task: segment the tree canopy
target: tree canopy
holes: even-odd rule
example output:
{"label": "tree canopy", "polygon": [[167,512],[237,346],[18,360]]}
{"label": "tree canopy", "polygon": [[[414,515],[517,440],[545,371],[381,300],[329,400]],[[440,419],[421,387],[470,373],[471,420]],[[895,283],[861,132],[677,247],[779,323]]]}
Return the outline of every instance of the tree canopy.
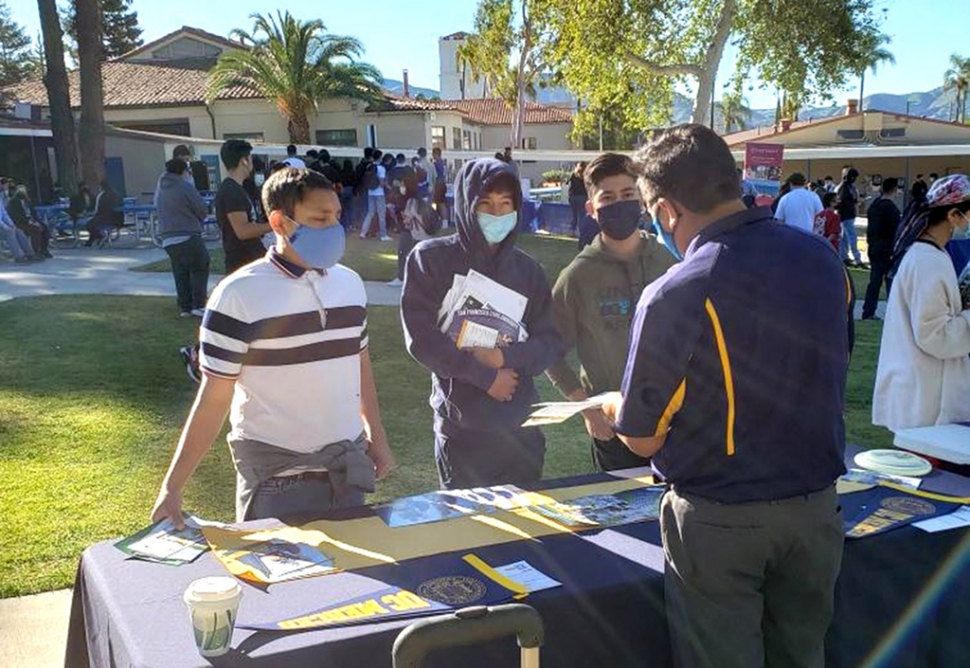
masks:
{"label": "tree canopy", "polygon": [[293,143],[310,143],[309,116],[321,101],[329,98],[346,97],[371,101],[380,99],[383,78],[378,68],[357,59],[363,54],[363,45],[356,38],[329,34],[321,20],[302,21],[285,12],[277,12],[276,16],[252,15],[254,31],[234,30],[231,35],[249,48],[225,51],[209,74],[207,97],[212,101],[224,90],[240,85],[250,88],[275,103],[278,110],[287,120],[290,139]]}
{"label": "tree canopy", "polygon": [[565,85],[588,105],[577,121],[580,132],[591,128],[599,111],[619,106],[629,126],[646,128],[670,122],[674,87],[679,84],[695,89],[694,121],[708,123],[716,73],[729,43],[738,55],[730,86],[737,92],[751,79],[759,79],[763,85],[785,91],[790,99],[829,98],[831,92],[844,86],[848,76],[857,73],[863,48],[879,33],[873,0],[819,0],[809,3],[798,0],[546,0],[544,16],[559,38],[551,50],[549,63]]}
{"label": "tree canopy", "polygon": [[11,18],[11,13],[4,0],[0,0],[0,87],[18,83],[24,80],[36,71],[37,65],[35,52],[31,48],[31,40],[20,25]]}
{"label": "tree canopy", "polygon": [[[131,9],[131,0],[100,0],[102,25],[103,59],[110,59],[124,54],[142,45],[144,41],[141,37],[143,31],[139,26],[137,12]],[[76,0],[70,0],[62,10],[62,27],[68,42],[67,50],[72,59],[77,60]]]}

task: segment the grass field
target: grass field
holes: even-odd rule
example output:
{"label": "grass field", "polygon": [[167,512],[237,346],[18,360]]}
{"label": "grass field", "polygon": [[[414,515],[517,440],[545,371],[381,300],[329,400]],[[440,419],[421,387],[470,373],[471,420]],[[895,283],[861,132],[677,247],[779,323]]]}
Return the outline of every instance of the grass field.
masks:
{"label": "grass field", "polygon": [[[55,296],[0,302],[0,370],[0,475],[5,482],[0,492],[0,598],[70,586],[81,550],[95,542],[128,534],[144,525],[195,391],[177,357],[176,348],[193,339],[195,323],[168,317],[170,298],[91,296]],[[428,375],[404,353],[397,308],[373,306],[370,310],[371,349],[384,419],[400,467],[377,489],[376,500],[431,490],[437,485],[433,462]],[[869,426],[869,408],[881,323],[862,323],[849,381],[846,414],[849,440],[871,447],[890,445],[889,432]],[[209,519],[232,519],[234,475],[226,444],[217,442],[185,491],[186,507]],[[545,476],[558,477],[590,470],[588,442],[580,420],[545,430],[549,447]],[[540,379],[540,390],[545,399],[557,398],[547,381]],[[538,252],[547,252],[547,240],[536,238]]]}
{"label": "grass field", "polygon": [[[396,277],[397,267],[397,240],[382,242],[375,239],[362,240],[355,234],[348,234],[346,251],[342,263],[354,269],[366,281],[389,281]],[[537,235],[526,234],[519,238],[518,245],[536,258],[546,269],[552,282],[559,273],[576,255],[577,243],[573,237]],[[225,272],[224,257],[221,248],[210,249],[211,261],[210,269],[212,273],[221,274]],[[138,267],[134,271],[163,272],[170,272],[170,264],[168,258]]]}

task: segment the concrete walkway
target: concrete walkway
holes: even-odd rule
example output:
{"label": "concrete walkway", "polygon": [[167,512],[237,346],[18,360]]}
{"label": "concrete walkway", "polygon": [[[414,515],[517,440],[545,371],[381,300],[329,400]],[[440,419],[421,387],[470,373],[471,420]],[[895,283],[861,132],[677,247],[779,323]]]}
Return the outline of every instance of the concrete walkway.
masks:
{"label": "concrete walkway", "polygon": [[65,651],[72,590],[65,589],[29,596],[0,599],[0,668],[52,668],[64,665]]}
{"label": "concrete walkway", "polygon": [[[96,294],[150,296],[175,296],[173,277],[167,272],[134,272],[133,268],[168,258],[162,249],[153,248],[117,250],[107,249],[76,248],[53,251],[55,257],[40,263],[19,265],[9,261],[0,260],[0,301],[21,297],[61,294]],[[400,288],[377,282],[365,282],[369,304],[381,306],[397,306],[400,302]],[[210,278],[210,291],[223,277],[213,274]],[[177,308],[173,301],[173,311]]]}

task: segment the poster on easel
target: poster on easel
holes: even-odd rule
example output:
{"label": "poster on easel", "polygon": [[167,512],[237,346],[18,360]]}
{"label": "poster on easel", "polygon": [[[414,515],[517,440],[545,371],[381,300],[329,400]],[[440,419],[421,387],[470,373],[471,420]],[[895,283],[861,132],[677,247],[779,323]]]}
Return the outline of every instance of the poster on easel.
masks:
{"label": "poster on easel", "polygon": [[757,191],[756,205],[769,205],[779,192],[782,172],[784,146],[780,144],[757,143],[749,142],[745,144],[744,178]]}

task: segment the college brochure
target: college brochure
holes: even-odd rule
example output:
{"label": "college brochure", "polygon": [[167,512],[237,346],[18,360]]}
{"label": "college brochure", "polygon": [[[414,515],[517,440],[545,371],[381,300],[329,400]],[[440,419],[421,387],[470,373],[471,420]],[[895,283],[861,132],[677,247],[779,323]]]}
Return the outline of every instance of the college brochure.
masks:
{"label": "college brochure", "polygon": [[562,423],[577,414],[586,410],[603,407],[607,399],[607,395],[601,394],[583,401],[571,402],[572,401],[539,403],[533,405],[534,410],[522,425],[524,427],[542,426]]}
{"label": "college brochure", "polygon": [[484,347],[488,348],[503,347],[527,340],[528,334],[521,322],[528,304],[528,298],[473,270],[469,270],[467,276],[454,275],[451,288],[444,298],[438,315],[441,331],[454,340],[459,348]]}
{"label": "college brochure", "polygon": [[179,565],[192,562],[200,555],[209,549],[200,527],[208,523],[193,516],[185,514],[184,518],[185,526],[184,530],[177,530],[170,520],[166,519],[147,527],[115,544],[116,547],[133,558],[171,565]]}

